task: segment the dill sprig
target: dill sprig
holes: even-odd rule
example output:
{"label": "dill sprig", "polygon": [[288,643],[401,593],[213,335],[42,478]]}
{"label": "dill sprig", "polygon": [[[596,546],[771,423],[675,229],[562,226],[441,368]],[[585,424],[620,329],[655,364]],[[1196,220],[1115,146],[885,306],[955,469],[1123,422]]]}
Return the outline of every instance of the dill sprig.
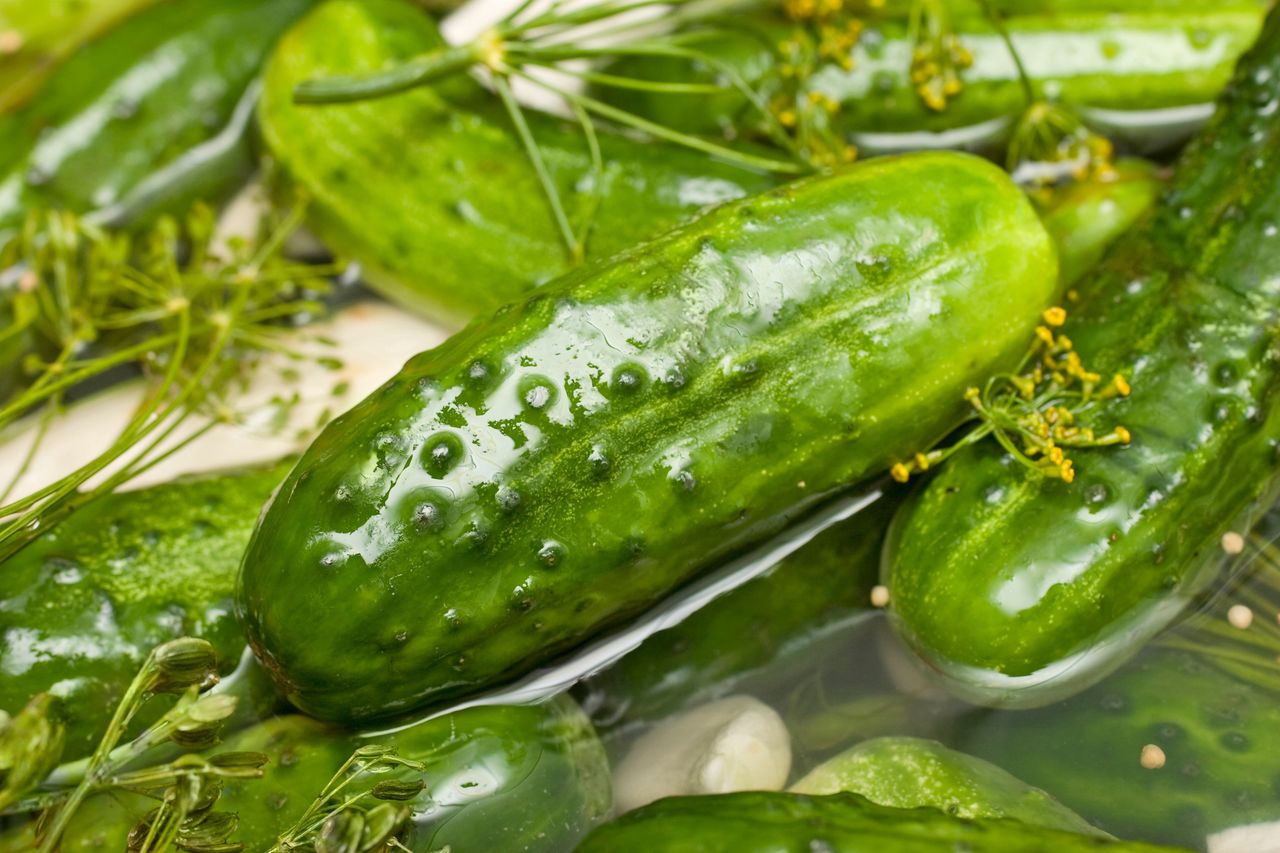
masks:
{"label": "dill sprig", "polygon": [[[328,290],[328,268],[289,261],[282,252],[284,240],[302,219],[301,204],[274,221],[264,222],[257,239],[218,241],[212,209],[198,204],[182,222],[168,217],[138,237],[103,229],[66,212],[32,212],[20,232],[0,250],[0,280],[14,320],[3,334],[22,343],[21,375],[17,390],[0,403],[0,431],[24,419],[37,419],[25,459],[8,483],[0,485],[0,542],[0,562],[80,506],[114,490],[219,424],[239,421],[233,398],[246,387],[263,353],[278,352],[292,359],[308,357],[285,338],[288,319],[322,312],[317,296]],[[104,451],[71,473],[13,501],[8,498],[37,453],[50,422],[64,414],[68,397],[123,370],[136,370],[144,379],[144,394],[130,418]]]}
{"label": "dill sprig", "polygon": [[910,79],[920,100],[928,109],[938,112],[945,110],[950,99],[960,94],[963,88],[961,73],[972,65],[973,57],[951,28],[950,17],[943,0],[915,0],[910,19],[910,30],[914,44],[910,69]]}
{"label": "dill sprig", "polygon": [[1057,330],[1066,322],[1066,310],[1056,307],[1047,309],[1030,348],[1015,372],[994,374],[982,387],[969,387],[964,396],[973,409],[972,419],[978,424],[950,446],[917,453],[911,459],[893,465],[889,474],[900,483],[941,463],[961,449],[990,436],[1023,465],[1043,475],[1071,482],[1074,478],[1074,462],[1066,453],[1075,448],[1115,446],[1129,443],[1131,435],[1125,427],[1117,425],[1103,431],[1079,422],[1097,412],[1100,403],[1130,394],[1130,385],[1120,373],[1106,379],[1086,367],[1069,337]]}

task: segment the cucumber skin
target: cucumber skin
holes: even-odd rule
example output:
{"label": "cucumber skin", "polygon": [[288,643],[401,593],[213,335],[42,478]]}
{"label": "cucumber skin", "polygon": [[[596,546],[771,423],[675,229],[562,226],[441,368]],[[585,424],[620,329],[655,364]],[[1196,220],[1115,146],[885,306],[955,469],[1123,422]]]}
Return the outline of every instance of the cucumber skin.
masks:
{"label": "cucumber skin", "polygon": [[[344,790],[352,795],[386,778],[422,779],[427,787],[415,800],[405,803],[418,813],[403,842],[415,853],[440,851],[519,850],[528,853],[560,853],[569,849],[612,808],[608,769],[603,750],[579,708],[563,697],[541,706],[494,706],[470,709],[422,723],[392,736],[361,737],[298,715],[275,717],[229,738],[210,753],[234,751],[262,752],[270,758],[263,779],[227,782],[216,808],[237,814],[241,824],[235,838],[251,851],[267,850],[291,827],[357,747],[371,743],[393,745],[399,757],[426,762],[426,772],[381,776]],[[155,802],[122,792],[91,798],[73,820],[61,849],[70,853],[124,849],[124,840],[132,826]]]}
{"label": "cucumber skin", "polygon": [[930,808],[900,809],[876,805],[857,795],[845,793],[817,796],[775,792],[746,792],[720,795],[666,798],[616,819],[593,831],[577,849],[577,853],[723,853],[808,853],[817,849],[834,853],[951,853],[961,850],[977,853],[1038,853],[1107,850],[1116,853],[1154,853],[1176,849],[1106,839],[1032,826],[1008,819],[963,820]]}
{"label": "cucumber skin", "polygon": [[821,763],[788,789],[796,794],[825,795],[843,791],[860,795],[877,804],[899,808],[932,808],[963,819],[1010,818],[1031,825],[1090,835],[1106,835],[1040,788],[1032,787],[998,766],[926,739],[894,736],[868,739]]}
{"label": "cucumber skin", "polygon": [[[1233,678],[1213,665],[1212,659],[1188,652],[1154,648],[1105,681],[1063,703],[1039,709],[1005,713],[973,712],[960,720],[944,737],[958,748],[994,761],[1031,783],[1044,786],[1099,827],[1116,834],[1165,843],[1201,844],[1207,834],[1250,823],[1280,819],[1274,744],[1280,725],[1280,705],[1274,692]],[[1167,764],[1156,772],[1141,767],[1139,759],[1144,744],[1157,743],[1166,753]]]}
{"label": "cucumber skin", "polygon": [[[1042,90],[1076,106],[1114,110],[1146,110],[1212,102],[1229,79],[1234,62],[1256,37],[1266,8],[1246,0],[1171,12],[1145,8],[1128,13],[1080,12],[1006,17],[1005,23],[1032,78]],[[828,62],[814,74],[808,87],[840,104],[831,120],[834,128],[848,134],[938,132],[1018,115],[1027,105],[1015,66],[1000,36],[982,17],[957,15],[952,25],[962,44],[973,54],[974,65],[960,73],[965,87],[941,112],[925,108],[908,77],[913,44],[906,20],[869,23],[854,51],[851,71]],[[678,95],[608,88],[597,95],[641,115],[688,132],[718,135],[728,128],[757,130],[760,120],[743,97],[728,89],[702,103]],[[728,64],[750,83],[761,82],[778,63],[777,46],[796,30],[795,24],[766,15],[734,21],[726,35],[693,30],[682,36],[689,44]],[[613,70],[620,75],[659,80],[703,80],[713,78],[713,71],[670,58],[639,58],[617,61]],[[1153,69],[1150,57],[1160,56],[1160,65]]]}
{"label": "cucumber skin", "polygon": [[[1024,196],[997,167],[968,155],[938,153],[879,159],[715,209],[697,222],[560,281],[411,360],[399,375],[321,432],[267,509],[250,545],[240,577],[239,610],[254,650],[297,706],[320,718],[360,721],[455,698],[528,671],[601,629],[635,614],[715,562],[775,532],[822,498],[938,440],[964,415],[963,389],[1023,352],[1036,319],[1057,288],[1054,249]],[[940,346],[954,357],[921,370]]]}
{"label": "cucumber skin", "polygon": [[[459,324],[519,298],[570,268],[565,248],[535,175],[508,118],[470,81],[456,80],[439,92],[425,87],[385,99],[345,105],[296,105],[292,101],[293,86],[310,78],[378,69],[441,45],[434,23],[411,4],[392,0],[334,0],[315,10],[283,38],[268,66],[258,120],[267,146],[280,170],[311,197],[310,226],[334,251],[359,261],[366,279],[385,296],[445,322]],[[601,129],[599,138],[606,166],[598,215],[588,243],[589,257],[604,257],[688,220],[708,205],[752,194],[774,185],[775,180],[679,147],[637,141]],[[588,206],[588,196],[577,187],[592,172],[581,130],[535,112],[528,112],[529,123],[571,218],[577,222]]]}
{"label": "cucumber skin", "polygon": [[1081,304],[1065,327],[1089,367],[1105,376],[1123,371],[1133,387],[1132,395],[1107,407],[1106,416],[1132,431],[1131,446],[1075,452],[1077,478],[1072,485],[1031,474],[986,441],[956,456],[911,496],[896,517],[884,555],[884,576],[893,594],[892,613],[900,633],[967,698],[990,702],[1042,703],[1098,680],[1177,614],[1181,601],[1209,580],[1218,537],[1271,487],[1280,427],[1273,331],[1278,305],[1273,280],[1280,267],[1280,241],[1271,236],[1280,211],[1279,123],[1260,109],[1280,96],[1280,16],[1272,16],[1257,47],[1243,61],[1214,121],[1183,154],[1173,183],[1148,223],[1115,246],[1101,268],[1080,285]]}
{"label": "cucumber skin", "polygon": [[[127,202],[129,195],[152,173],[173,163],[223,129],[279,34],[312,4],[312,0],[169,0],[137,15],[72,56],[51,74],[32,103],[0,119],[0,234],[20,224],[27,209],[64,208],[83,213]],[[167,212],[181,210],[197,198],[214,198],[230,189],[254,167],[247,138],[223,153],[224,162],[200,164],[207,172],[193,168],[179,197],[166,196],[159,208]],[[128,210],[138,223],[161,211],[154,209]]]}
{"label": "cucumber skin", "polygon": [[[0,565],[0,697],[0,708],[13,715],[37,692],[50,691],[62,698],[67,722],[65,760],[88,754],[96,746],[119,699],[153,646],[187,634],[203,637],[214,645],[224,674],[238,664],[245,643],[234,616],[234,587],[239,561],[260,509],[289,467],[284,463],[229,474],[195,477],[91,503]],[[163,703],[148,703],[135,721],[134,732],[160,715]]]}
{"label": "cucumber skin", "polygon": [[829,528],[762,575],[720,597],[674,627],[655,634],[615,664],[577,686],[574,691],[605,738],[736,691],[738,682],[809,646],[816,637],[863,618],[870,607],[870,590],[878,581],[879,550],[892,511],[889,500],[881,499],[849,520]]}

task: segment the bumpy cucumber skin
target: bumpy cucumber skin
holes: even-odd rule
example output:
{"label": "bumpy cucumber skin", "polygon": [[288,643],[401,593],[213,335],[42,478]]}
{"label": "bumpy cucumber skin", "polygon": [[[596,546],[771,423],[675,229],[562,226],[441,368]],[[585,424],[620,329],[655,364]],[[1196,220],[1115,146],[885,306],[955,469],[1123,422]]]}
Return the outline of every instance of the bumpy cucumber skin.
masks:
{"label": "bumpy cucumber skin", "polygon": [[598,728],[619,731],[659,719],[684,707],[700,704],[734,692],[734,685],[792,650],[806,647],[816,637],[860,619],[870,607],[870,589],[877,583],[880,546],[893,509],[887,498],[822,533],[767,572],[719,598],[673,628],[655,634],[613,666],[578,685],[577,692]]}
{"label": "bumpy cucumber skin", "polygon": [[[571,264],[535,174],[508,118],[469,81],[457,81],[442,93],[423,88],[384,99],[344,105],[299,105],[292,103],[293,86],[307,79],[379,69],[441,45],[434,23],[411,4],[394,0],[335,0],[318,8],[285,36],[269,64],[258,120],[275,163],[312,198],[310,225],[335,251],[359,261],[366,279],[388,297],[446,322],[460,323],[526,295],[533,288],[567,271]],[[772,187],[775,179],[722,163],[695,152],[602,132],[599,137],[605,163],[599,208],[587,246],[590,257],[604,257],[688,220],[706,206]],[[573,222],[581,222],[591,204],[589,154],[579,129],[531,112],[529,122]]]}
{"label": "bumpy cucumber skin", "polygon": [[[140,14],[77,53],[52,74],[30,105],[0,119],[0,233],[20,222],[25,210],[52,207],[84,212],[122,203],[149,175],[174,162],[223,129],[279,34],[312,4],[312,0],[170,0]],[[165,198],[173,206],[223,193],[253,167],[247,140],[225,153],[228,162],[213,169],[207,162],[183,198]],[[139,218],[156,211],[130,211]]]}
{"label": "bumpy cucumber skin", "polygon": [[949,749],[936,741],[910,737],[881,737],[862,742],[820,764],[789,788],[793,793],[824,795],[843,791],[860,795],[877,804],[899,808],[930,807],[960,818],[1009,818],[1033,825],[1086,834],[1102,835],[1095,827],[1040,788],[1033,787],[997,766],[979,758]]}
{"label": "bumpy cucumber skin", "polygon": [[1036,703],[1082,688],[1114,668],[1177,613],[1182,600],[1209,579],[1218,536],[1268,490],[1276,465],[1276,440],[1280,433],[1274,325],[1280,305],[1275,280],[1280,264],[1279,122],[1271,116],[1280,94],[1280,17],[1271,18],[1258,46],[1244,61],[1214,121],[1182,156],[1172,185],[1148,223],[1116,246],[1100,269],[1079,286],[1081,304],[1065,328],[1090,368],[1107,377],[1120,371],[1130,379],[1132,395],[1105,408],[1105,418],[1126,425],[1134,439],[1128,447],[1078,451],[1074,484],[1030,473],[986,441],[949,461],[900,511],[886,546],[884,567],[898,629],[928,661],[953,677],[957,690],[978,701]]}
{"label": "bumpy cucumber skin", "polygon": [[[1006,17],[1005,23],[1028,71],[1041,89],[1072,105],[1113,110],[1146,110],[1212,102],[1229,78],[1235,61],[1256,37],[1266,9],[1254,2],[1226,2],[1173,12],[1152,10],[1112,13],[1079,11]],[[853,51],[850,71],[828,61],[810,80],[807,87],[840,105],[831,118],[834,127],[848,134],[943,131],[1017,115],[1027,106],[1017,69],[999,34],[980,16],[956,16],[952,28],[973,56],[973,66],[963,71],[964,89],[940,112],[924,106],[908,76],[914,44],[907,21],[891,20],[869,24]],[[707,100],[626,89],[608,89],[599,94],[642,115],[689,132],[718,134],[729,128],[756,128],[761,120],[745,99],[730,89]],[[728,32],[691,31],[683,36],[688,45],[723,61],[752,84],[765,78],[780,62],[777,46],[794,32],[795,26],[774,16],[735,21]],[[679,59],[648,57],[618,61],[615,73],[647,79],[712,79],[716,71]]]}
{"label": "bumpy cucumber skin", "polygon": [[[197,477],[112,497],[89,505],[0,565],[0,709],[15,714],[35,692],[50,691],[62,698],[68,724],[65,758],[72,759],[91,752],[129,682],[153,646],[183,635],[204,637],[215,646],[223,673],[237,665],[245,644],[234,615],[234,587],[239,561],[261,507],[289,468],[280,464],[229,474]],[[150,703],[138,716],[138,728],[158,715],[160,703]]]}
{"label": "bumpy cucumber skin", "polygon": [[[275,717],[231,737],[214,751],[256,751],[268,756],[264,779],[226,783],[217,809],[238,814],[240,828],[235,838],[251,851],[268,850],[294,824],[357,747],[369,744],[392,745],[400,757],[425,762],[426,771],[375,776],[343,790],[349,796],[387,779],[420,779],[426,784],[420,796],[406,803],[416,814],[402,842],[415,853],[435,853],[445,848],[462,853],[490,850],[564,853],[606,816],[612,805],[607,762],[602,748],[584,715],[570,699],[560,698],[541,706],[494,706],[470,709],[414,725],[393,735],[370,737],[356,736],[300,715]],[[71,825],[62,848],[67,851],[121,850],[129,829],[155,802],[114,793],[91,799]]]}
{"label": "bumpy cucumber skin", "polygon": [[[1033,784],[1048,786],[1062,801],[1102,828],[1121,836],[1200,846],[1207,834],[1250,823],[1280,819],[1280,800],[1276,788],[1275,738],[1280,729],[1280,705],[1274,692],[1242,682],[1215,667],[1211,659],[1187,652],[1158,649],[1147,653],[1106,681],[1060,704],[1036,710],[994,714],[975,712],[962,719],[946,738],[957,747],[997,762]],[[1145,744],[1157,744],[1166,754],[1166,764],[1157,771],[1141,767],[1140,757]]]}
{"label": "bumpy cucumber skin", "polygon": [[667,798],[629,813],[593,831],[577,849],[577,853],[795,853],[823,850],[832,853],[951,853],[962,850],[974,853],[1068,853],[1106,849],[1115,853],[1153,853],[1175,849],[1116,841],[1028,825],[1009,819],[963,820],[931,808],[899,809],[876,805],[855,794],[843,793],[817,797],[791,793],[747,792],[709,796]]}
{"label": "bumpy cucumber skin", "polygon": [[1073,284],[1094,268],[1114,242],[1153,208],[1162,187],[1156,167],[1145,160],[1124,159],[1117,162],[1111,172],[1099,178],[1070,183],[1061,189],[1051,191],[1047,200],[1039,206],[1041,218],[1058,248],[1061,280],[1066,284]]}
{"label": "bumpy cucumber skin", "polygon": [[298,707],[325,719],[365,720],[464,695],[527,671],[599,630],[636,613],[715,562],[773,533],[834,490],[876,473],[943,436],[963,413],[963,389],[1024,351],[1031,327],[1057,287],[1054,248],[1026,199],[1002,171],[975,156],[941,153],[880,159],[717,208],[699,220],[594,268],[567,277],[411,360],[399,375],[321,432],[270,505],[254,536],[241,576],[239,607],[254,649]]}

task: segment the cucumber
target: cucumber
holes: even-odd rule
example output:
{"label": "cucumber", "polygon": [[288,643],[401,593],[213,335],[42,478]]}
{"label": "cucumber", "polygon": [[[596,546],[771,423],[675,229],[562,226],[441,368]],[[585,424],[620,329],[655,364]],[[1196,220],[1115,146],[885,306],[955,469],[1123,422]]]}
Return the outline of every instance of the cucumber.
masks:
{"label": "cucumber", "polygon": [[4,49],[0,49],[0,114],[10,111],[28,99],[53,68],[92,39],[158,0],[96,0],[92,3],[81,0],[0,0],[0,32],[5,38]]}
{"label": "cucumber", "polygon": [[[494,850],[557,853],[570,849],[611,807],[608,769],[603,750],[579,708],[565,697],[540,706],[495,706],[471,709],[406,727],[393,734],[373,737],[354,735],[299,715],[278,716],[229,738],[213,752],[253,751],[269,756],[262,780],[228,780],[217,803],[218,811],[238,814],[240,830],[232,837],[251,851],[271,850],[281,834],[291,829],[357,747],[374,744],[393,746],[400,757],[425,762],[425,772],[405,770],[364,778],[343,788],[343,797],[354,796],[387,779],[424,782],[422,793],[403,804],[416,813],[401,840],[414,853]],[[119,791],[92,797],[73,820],[61,848],[65,852],[123,849],[130,828],[156,803],[152,800]],[[26,828],[12,833],[20,838],[31,831]]]}
{"label": "cucumber", "polygon": [[936,741],[909,737],[880,737],[860,743],[819,765],[790,787],[791,792],[812,795],[826,795],[843,791],[863,796],[875,804],[900,808],[931,807],[960,818],[1011,818],[1027,824],[1078,833],[1100,835],[1097,829],[1043,790],[1031,786],[992,763],[945,747]]}
{"label": "cucumber", "polygon": [[66,208],[78,212],[97,211],[99,218],[111,224],[139,223],[158,212],[179,210],[195,199],[212,198],[228,190],[254,167],[246,132],[251,112],[251,85],[277,36],[311,4],[312,0],[169,0],[143,12],[86,47],[54,71],[31,104],[0,119],[0,236],[20,223],[27,209]]}
{"label": "cucumber", "polygon": [[[434,23],[411,3],[394,0],[334,0],[318,8],[285,36],[269,63],[258,118],[267,147],[282,172],[312,199],[309,225],[331,248],[360,262],[364,276],[381,294],[448,323],[459,323],[516,299],[570,268],[568,256],[534,172],[508,118],[494,108],[493,97],[468,80],[455,80],[438,91],[424,87],[381,100],[339,105],[300,105],[293,103],[293,87],[307,79],[379,69],[442,45]],[[687,149],[641,141],[601,130],[599,138],[605,164],[594,228],[587,244],[590,256],[606,256],[685,221],[706,206],[772,187],[775,179],[724,164]],[[573,222],[581,222],[593,204],[590,157],[580,130],[532,111],[527,118]]]}
{"label": "cucumber", "polygon": [[[223,672],[229,672],[239,661],[245,642],[235,620],[233,602],[237,566],[260,508],[288,469],[288,462],[228,474],[194,477],[93,502],[0,565],[0,709],[15,714],[33,694],[48,690],[61,698],[67,722],[66,760],[92,752],[124,691],[153,647],[180,636],[199,635],[215,646]],[[159,715],[164,703],[151,703],[139,714],[136,731]]]}
{"label": "cucumber", "polygon": [[1029,472],[987,441],[955,456],[902,506],[886,546],[883,577],[892,590],[894,620],[901,634],[967,698],[990,703],[1040,704],[1087,686],[1124,661],[1142,642],[1174,619],[1184,601],[1212,578],[1218,538],[1271,488],[1280,433],[1274,327],[1280,305],[1272,281],[1280,271],[1280,239],[1273,238],[1280,206],[1280,125],[1269,105],[1280,100],[1280,16],[1271,16],[1257,47],[1244,59],[1215,119],[1182,156],[1172,185],[1147,223],[1114,248],[1102,267],[1078,287],[1081,302],[1065,329],[1093,371],[1125,374],[1133,394],[1105,407],[1107,417],[1129,428],[1133,443],[1123,448],[1078,451],[1073,484]]}
{"label": "cucumber", "polygon": [[[1168,110],[1167,119],[1176,118],[1177,109],[1211,102],[1226,84],[1236,59],[1256,38],[1266,6],[1252,0],[1229,0],[1214,4],[1142,4],[1117,12],[1063,5],[1049,14],[1016,13],[1004,22],[1030,76],[1047,96],[1093,111],[1114,124],[1139,123],[1143,111]],[[1009,128],[1008,121],[1027,107],[1014,59],[991,23],[976,12],[976,2],[952,16],[952,28],[974,63],[962,72],[963,89],[940,111],[926,108],[909,76],[915,40],[906,19],[869,20],[852,51],[849,71],[827,58],[801,84],[800,103],[812,92],[838,106],[826,119],[832,129],[869,149],[926,144],[973,144],[998,141]],[[712,27],[694,27],[678,36],[678,44],[712,56],[770,97],[779,93],[780,44],[800,32],[815,54],[818,40],[812,28],[803,30],[774,12],[736,18]],[[599,95],[637,114],[687,132],[714,135],[762,135],[762,118],[736,90],[726,87],[721,94],[708,98],[621,88],[600,91]],[[621,59],[611,67],[614,74],[651,80],[711,81],[721,73],[716,67],[668,56]],[[957,132],[934,140],[910,134]]]}
{"label": "cucumber", "polygon": [[805,853],[818,850],[835,853],[949,853],[962,850],[971,853],[1066,853],[1105,850],[1115,853],[1154,853],[1175,848],[1116,841],[1029,825],[1010,819],[963,820],[931,808],[901,809],[876,805],[856,794],[842,793],[816,797],[790,793],[749,792],[708,796],[668,798],[629,813],[593,831],[577,849],[577,853],[638,853],[650,851],[673,853]]}
{"label": "cucumber", "polygon": [[718,561],[772,534],[822,499],[946,434],[964,414],[963,389],[1023,352],[1039,311],[1055,297],[1056,264],[1052,245],[1024,196],[1000,169],[967,154],[935,153],[876,160],[716,208],[698,221],[599,265],[572,274],[411,360],[400,374],[321,432],[264,513],[245,558],[239,587],[239,609],[254,650],[297,706],[322,719],[363,720],[454,699],[529,671],[602,629],[635,614]]}
{"label": "cucumber", "polygon": [[[954,746],[996,762],[1031,783],[1045,786],[1066,804],[1103,829],[1120,835],[1200,847],[1206,834],[1254,822],[1280,820],[1280,798],[1276,790],[1276,736],[1280,729],[1280,697],[1274,690],[1237,679],[1218,668],[1212,655],[1155,648],[1095,687],[1055,706],[1020,712],[973,712],[961,718],[945,736]],[[1149,770],[1140,763],[1146,745],[1159,746],[1166,760],[1163,767]],[[1272,666],[1269,656],[1259,662]]]}
{"label": "cucumber", "polygon": [[575,691],[597,727],[611,735],[651,723],[681,709],[744,691],[742,685],[786,660],[786,675],[797,680],[824,661],[814,658],[814,648],[826,635],[839,634],[865,620],[869,608],[871,588],[877,583],[880,544],[891,513],[890,501],[880,500],[847,521],[831,527],[760,576],[720,597],[676,626],[657,633],[611,667],[580,684]]}

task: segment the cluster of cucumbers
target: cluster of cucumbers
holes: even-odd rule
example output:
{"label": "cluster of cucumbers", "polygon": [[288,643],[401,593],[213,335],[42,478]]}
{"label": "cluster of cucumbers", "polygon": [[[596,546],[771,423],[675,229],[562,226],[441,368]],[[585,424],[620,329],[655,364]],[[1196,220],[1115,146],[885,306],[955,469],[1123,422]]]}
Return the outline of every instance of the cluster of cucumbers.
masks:
{"label": "cluster of cucumbers", "polygon": [[[228,778],[212,797],[239,820],[233,846],[185,850],[990,851],[1179,850],[1241,824],[1280,820],[1274,757],[1280,679],[1251,675],[1275,663],[1280,634],[1222,652],[1202,615],[1177,623],[1224,587],[1222,544],[1271,519],[1280,455],[1280,122],[1280,16],[1256,1],[1133,0],[835,3],[871,20],[844,58],[797,25],[791,0],[683,24],[666,53],[622,56],[607,69],[674,88],[592,88],[591,97],[684,135],[768,151],[771,119],[732,85],[711,96],[703,84],[732,77],[765,94],[829,105],[824,131],[873,156],[797,178],[755,170],[664,140],[601,125],[588,144],[572,119],[532,111],[519,127],[481,81],[459,74],[379,98],[329,105],[299,103],[296,88],[317,78],[376,74],[444,48],[436,19],[411,0],[156,0],[80,5],[1,0],[0,117],[0,246],[38,209],[69,209],[102,228],[135,230],[198,202],[220,204],[260,168],[278,197],[306,197],[307,227],[377,295],[457,330],[325,427],[297,457],[107,496],[86,504],[0,564],[0,708],[16,720],[33,695],[55,696],[63,762],[27,799],[78,780],[149,651],[179,637],[208,640],[222,678],[211,694],[236,697],[218,752],[265,755],[262,779]],[[777,699],[795,754],[790,789],[673,797],[616,816],[610,770],[641,733],[688,709],[741,693]],[[1073,378],[1123,391],[1088,397],[1079,416],[1125,440],[1082,443],[1055,476],[996,439],[974,440],[976,388],[1022,372],[1033,340],[1071,351]],[[527,706],[474,702],[582,649],[859,490],[879,499],[558,697]],[[1031,193],[991,160],[1014,132],[1029,77],[1115,140],[1173,166],[1126,158]],[[61,850],[145,850],[155,796],[98,778],[59,838]],[[912,68],[922,17],[947,21],[968,55],[945,109],[922,100]],[[342,789],[360,814],[297,847],[286,841],[355,756],[395,752],[405,763]],[[20,276],[0,274],[0,408],[26,386],[41,343],[18,330]],[[47,850],[48,817],[27,819],[4,790],[22,761],[0,749],[0,850]],[[573,222],[592,220],[582,259],[568,253],[548,205],[548,183]],[[147,732],[165,710],[157,700],[127,721],[126,739]],[[820,58],[796,93],[790,64],[798,48]]]}

